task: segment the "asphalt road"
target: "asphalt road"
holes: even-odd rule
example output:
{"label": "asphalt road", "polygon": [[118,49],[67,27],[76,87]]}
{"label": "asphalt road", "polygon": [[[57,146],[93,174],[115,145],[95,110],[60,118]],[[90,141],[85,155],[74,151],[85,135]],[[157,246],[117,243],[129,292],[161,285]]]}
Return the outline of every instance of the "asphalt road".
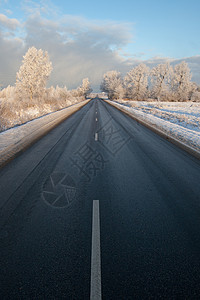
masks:
{"label": "asphalt road", "polygon": [[99,99],[95,99],[52,131],[46,136],[0,171],[0,299],[98,299],[173,299],[200,299],[200,165],[199,161],[149,130],[111,106]]}

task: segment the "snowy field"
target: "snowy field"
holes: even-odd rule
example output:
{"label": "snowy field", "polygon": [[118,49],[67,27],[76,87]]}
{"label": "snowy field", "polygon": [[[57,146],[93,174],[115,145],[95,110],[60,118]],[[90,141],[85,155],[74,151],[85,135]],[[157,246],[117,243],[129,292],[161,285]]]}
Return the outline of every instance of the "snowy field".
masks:
{"label": "snowy field", "polygon": [[122,100],[117,102],[119,106],[121,106],[130,112],[137,117],[149,123],[176,138],[200,151],[200,103],[190,102],[157,102],[135,101],[124,101]]}

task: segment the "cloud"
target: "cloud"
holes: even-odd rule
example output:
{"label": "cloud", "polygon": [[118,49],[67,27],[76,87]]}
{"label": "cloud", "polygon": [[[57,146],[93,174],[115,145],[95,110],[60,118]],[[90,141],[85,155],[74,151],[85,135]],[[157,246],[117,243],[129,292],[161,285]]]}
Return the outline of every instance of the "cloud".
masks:
{"label": "cloud", "polygon": [[23,46],[23,41],[20,39],[15,37],[7,39],[4,35],[3,37],[0,33],[0,86],[6,87],[8,85],[12,85],[15,83],[16,73],[18,70],[20,66],[22,58],[23,53],[24,55]]}
{"label": "cloud", "polygon": [[[143,53],[129,55],[125,53],[123,49],[132,41],[132,24],[107,21],[88,20],[84,17],[67,15],[63,16],[56,16],[53,20],[42,15],[41,8],[46,6],[37,6],[28,14],[26,21],[21,25],[24,32],[25,33],[19,36],[18,28],[19,24],[18,20],[7,17],[0,18],[6,27],[12,30],[12,37],[10,34],[9,39],[5,36],[5,32],[0,31],[0,84],[6,85],[15,83],[15,76],[20,66],[23,56],[30,46],[34,46],[39,49],[47,50],[53,65],[53,70],[48,85],[58,85],[62,86],[66,85],[69,89],[74,88],[81,84],[83,78],[88,77],[92,84],[94,90],[98,90],[103,74],[110,70],[116,70],[122,72],[123,75],[136,65],[143,62],[151,66],[153,66],[159,63],[163,63],[169,60],[173,63],[177,63],[180,61],[169,58],[155,57],[147,61],[142,61]],[[189,63],[193,74],[193,79],[200,84],[200,56],[182,59]],[[32,8],[32,1],[23,1]]]}
{"label": "cloud", "polygon": [[[130,31],[127,24],[120,24],[116,22],[108,22],[89,21],[81,17],[73,16],[65,16],[61,19],[56,21],[48,20],[37,13],[30,16],[24,24],[24,29],[26,33],[24,37],[24,41],[18,51],[22,56],[29,47],[34,46],[48,51],[54,68],[49,83],[54,85],[58,84],[62,86],[65,85],[69,88],[74,88],[81,84],[83,78],[88,77],[92,82],[94,88],[98,88],[102,77],[105,72],[111,69],[116,68],[119,64],[123,64],[124,60],[118,53],[118,48],[126,44],[130,41],[131,37]],[[7,43],[3,46],[7,49]]]}
{"label": "cloud", "polygon": [[39,14],[37,15],[48,16],[53,16],[60,15],[61,13],[57,6],[56,6],[49,0],[40,0],[36,2],[37,1],[28,0],[24,0],[20,2],[22,10],[24,11],[27,16],[34,15]]}
{"label": "cloud", "polygon": [[1,14],[0,15],[0,26],[11,30],[15,30],[16,28],[20,26],[20,22],[16,19],[11,19],[6,16],[7,15]]}

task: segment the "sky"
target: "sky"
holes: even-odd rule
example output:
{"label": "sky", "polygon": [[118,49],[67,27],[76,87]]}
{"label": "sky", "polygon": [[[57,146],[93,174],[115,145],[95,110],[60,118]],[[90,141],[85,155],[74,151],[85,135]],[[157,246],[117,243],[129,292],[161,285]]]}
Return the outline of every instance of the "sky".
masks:
{"label": "sky", "polygon": [[15,84],[16,73],[21,65],[23,57],[30,46],[34,46],[48,52],[53,65],[53,70],[49,80],[48,85],[66,86],[70,89],[79,86],[83,78],[90,78],[94,91],[98,91],[103,75],[106,71],[115,70],[120,71],[123,75],[139,63],[143,62],[152,67],[159,63],[169,62],[174,65],[184,60],[188,63],[192,73],[192,80],[200,84],[200,20],[199,16],[200,6],[200,0],[170,0],[166,1],[160,0],[103,0],[99,1],[89,0],[64,0],[60,1],[50,0],[31,1],[27,0],[18,1],[12,0],[0,0],[0,83],[2,87]]}

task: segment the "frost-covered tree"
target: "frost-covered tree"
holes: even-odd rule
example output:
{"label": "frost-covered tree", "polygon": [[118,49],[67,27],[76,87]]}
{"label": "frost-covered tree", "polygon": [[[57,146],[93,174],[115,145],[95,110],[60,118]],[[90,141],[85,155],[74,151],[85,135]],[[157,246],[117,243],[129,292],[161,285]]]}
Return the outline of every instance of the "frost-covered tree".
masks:
{"label": "frost-covered tree", "polygon": [[187,63],[183,61],[179,64],[177,64],[174,68],[174,74],[172,80],[172,89],[174,93],[174,96],[177,101],[183,101],[188,100],[190,99],[192,94],[196,89],[196,88],[195,84],[191,82],[191,80],[192,76],[189,68]]}
{"label": "frost-covered tree", "polygon": [[103,80],[100,87],[102,92],[108,93],[107,94],[110,99],[118,99],[123,97],[124,93],[123,82],[120,72],[114,71],[108,71],[108,72],[104,74]]}
{"label": "frost-covered tree", "polygon": [[82,85],[78,88],[78,92],[80,96],[84,96],[85,99],[92,91],[91,85],[88,78],[86,78],[82,80]]}
{"label": "frost-covered tree", "polygon": [[142,100],[146,97],[147,93],[148,82],[149,68],[143,63],[130,70],[125,77],[125,81],[124,79],[126,90],[127,96],[136,100]]}
{"label": "frost-covered tree", "polygon": [[72,102],[75,102],[71,93],[72,92],[68,90],[66,86],[64,87],[60,87],[57,85],[55,89],[52,85],[49,89],[48,87],[45,91],[44,104],[44,105],[46,104],[50,106],[53,111],[56,110],[66,107],[72,104]]}
{"label": "frost-covered tree", "polygon": [[0,98],[4,98],[8,99],[16,97],[15,96],[15,87],[8,85],[7,87],[0,91]]}
{"label": "frost-covered tree", "polygon": [[167,99],[170,92],[170,83],[173,73],[173,69],[168,62],[164,64],[160,64],[156,66],[152,69],[150,73],[152,86],[152,96],[157,99],[160,100],[165,100]]}
{"label": "frost-covered tree", "polygon": [[38,51],[35,47],[30,47],[27,52],[23,58],[22,64],[16,76],[16,89],[19,96],[26,94],[32,102],[33,97],[37,95],[42,95],[45,90],[47,80],[52,70],[52,64],[49,59],[47,51],[43,52],[40,48]]}
{"label": "frost-covered tree", "polygon": [[200,102],[200,91],[196,90],[192,95],[191,100],[194,102]]}
{"label": "frost-covered tree", "polygon": [[125,90],[123,84],[123,82],[120,82],[122,83],[118,85],[115,89],[115,93],[114,94],[116,99],[123,99],[125,95]]}

